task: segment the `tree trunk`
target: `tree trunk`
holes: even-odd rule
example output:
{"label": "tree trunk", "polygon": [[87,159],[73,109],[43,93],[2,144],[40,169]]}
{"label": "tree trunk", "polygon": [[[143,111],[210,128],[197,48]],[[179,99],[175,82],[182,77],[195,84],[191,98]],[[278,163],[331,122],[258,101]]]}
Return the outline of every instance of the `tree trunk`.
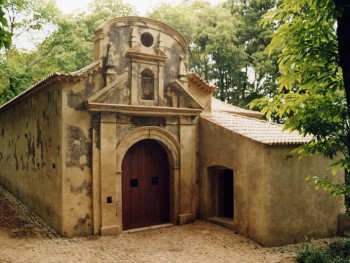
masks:
{"label": "tree trunk", "polygon": [[[350,118],[350,48],[350,4],[348,0],[334,0],[334,2],[337,7],[341,12],[337,19],[338,26],[337,28],[338,46],[339,58],[339,62],[343,72],[343,76],[345,91],[347,105],[348,115],[349,120]],[[345,203],[348,213],[350,209],[350,196],[345,195]],[[345,182],[348,186],[350,183],[350,171],[345,171]],[[350,131],[347,131],[347,144],[350,145]],[[348,147],[348,156],[350,156],[350,150]]]}

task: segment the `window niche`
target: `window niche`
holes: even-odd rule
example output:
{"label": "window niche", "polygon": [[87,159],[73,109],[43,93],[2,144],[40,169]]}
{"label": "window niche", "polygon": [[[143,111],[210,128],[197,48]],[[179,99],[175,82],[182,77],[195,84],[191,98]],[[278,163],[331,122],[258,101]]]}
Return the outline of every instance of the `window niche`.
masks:
{"label": "window niche", "polygon": [[154,100],[154,74],[150,69],[146,69],[141,72],[141,99],[146,100]]}

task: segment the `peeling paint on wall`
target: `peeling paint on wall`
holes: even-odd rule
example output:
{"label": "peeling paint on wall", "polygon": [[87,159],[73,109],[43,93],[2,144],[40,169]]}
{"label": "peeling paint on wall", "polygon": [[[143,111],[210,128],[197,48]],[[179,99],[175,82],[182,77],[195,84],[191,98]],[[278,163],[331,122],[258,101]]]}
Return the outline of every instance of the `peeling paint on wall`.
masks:
{"label": "peeling paint on wall", "polygon": [[76,166],[83,170],[85,166],[91,167],[91,144],[81,128],[76,126],[68,125],[67,131],[68,133],[67,143],[68,145],[68,151],[66,165],[69,167]]}
{"label": "peeling paint on wall", "polygon": [[84,101],[86,101],[87,97],[85,93],[86,92],[75,92],[72,90],[67,93],[68,102],[68,106],[71,108],[73,108],[78,111],[82,111],[86,110],[86,108],[84,104]]}
{"label": "peeling paint on wall", "polygon": [[[60,140],[56,133],[60,131],[61,120],[60,115],[61,99],[58,91],[49,87],[41,92],[28,96],[25,100],[17,102],[14,107],[0,110],[0,183],[21,200],[36,213],[56,229],[60,224],[59,220],[61,207],[60,203],[61,197],[60,186],[61,177],[55,176],[61,169],[60,157],[55,148],[59,145]],[[48,163],[54,163],[57,170],[47,166]]]}
{"label": "peeling paint on wall", "polygon": [[98,113],[94,113],[92,117],[92,130],[94,134],[93,139],[94,137],[94,143],[96,148],[99,149],[100,149],[100,114]]}
{"label": "peeling paint on wall", "polygon": [[71,183],[70,186],[70,192],[75,194],[79,194],[83,192],[83,190],[86,190],[86,196],[91,198],[92,196],[92,183],[87,181],[88,180],[84,180],[82,184],[78,187],[74,187]]}
{"label": "peeling paint on wall", "polygon": [[91,231],[87,231],[87,229],[91,229],[91,216],[89,214],[85,214],[87,215],[83,218],[79,218],[77,223],[74,227],[74,230],[77,232],[81,232],[86,234],[87,233]]}
{"label": "peeling paint on wall", "polygon": [[92,77],[91,78],[87,78],[86,82],[85,82],[82,90],[78,91],[71,90],[66,93],[68,101],[68,107],[75,109],[77,111],[85,111],[86,109],[85,101],[94,93],[94,90],[96,93],[95,86],[94,77],[98,76],[98,72],[94,72]]}

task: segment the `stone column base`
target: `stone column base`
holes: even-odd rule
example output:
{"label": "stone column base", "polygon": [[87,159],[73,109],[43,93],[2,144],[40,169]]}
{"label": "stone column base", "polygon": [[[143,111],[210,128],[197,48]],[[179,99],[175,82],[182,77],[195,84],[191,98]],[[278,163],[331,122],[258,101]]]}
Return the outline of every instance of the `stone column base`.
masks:
{"label": "stone column base", "polygon": [[119,234],[120,232],[119,227],[117,225],[113,225],[111,226],[101,227],[100,232],[102,237],[103,236],[114,236]]}

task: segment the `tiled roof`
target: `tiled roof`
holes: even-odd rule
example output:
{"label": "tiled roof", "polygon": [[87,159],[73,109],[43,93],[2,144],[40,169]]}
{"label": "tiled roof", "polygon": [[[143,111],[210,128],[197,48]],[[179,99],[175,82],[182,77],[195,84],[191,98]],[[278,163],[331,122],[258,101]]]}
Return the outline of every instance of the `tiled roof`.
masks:
{"label": "tiled roof", "polygon": [[258,118],[262,118],[263,116],[263,114],[257,111],[247,110],[230,104],[220,101],[220,100],[213,97],[212,96],[211,108],[212,106],[212,111],[215,111],[224,112],[236,114],[249,117]]}
{"label": "tiled roof", "polygon": [[85,76],[96,70],[100,67],[100,62],[98,61],[89,65],[82,69],[69,74],[55,72],[49,75],[45,78],[35,84],[31,87],[27,89],[9,101],[4,104],[0,106],[0,111],[5,109],[17,102],[23,98],[43,88],[48,84],[54,82],[64,81],[69,82],[76,82],[80,80]]}
{"label": "tiled roof", "polygon": [[195,73],[189,73],[188,75],[188,79],[199,87],[200,89],[209,93],[213,93],[217,88],[216,86],[212,85],[209,84],[202,79]]}
{"label": "tiled roof", "polygon": [[296,132],[283,131],[283,125],[272,123],[265,121],[238,115],[222,112],[214,111],[210,113],[205,113],[201,115],[201,119],[202,118],[234,132],[250,139],[264,144],[273,145],[296,145],[303,144],[309,142],[311,138],[302,136]]}

